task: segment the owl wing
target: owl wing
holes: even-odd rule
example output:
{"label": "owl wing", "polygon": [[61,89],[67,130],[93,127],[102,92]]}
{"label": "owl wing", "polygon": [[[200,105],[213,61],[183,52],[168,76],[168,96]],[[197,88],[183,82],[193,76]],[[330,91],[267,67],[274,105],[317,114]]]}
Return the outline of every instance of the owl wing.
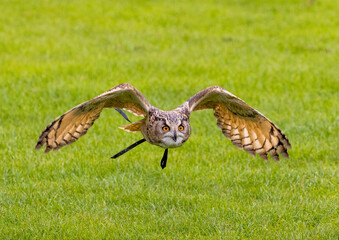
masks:
{"label": "owl wing", "polygon": [[123,109],[140,116],[147,116],[150,105],[142,94],[134,87],[128,84],[121,84],[96,97],[73,108],[64,114],[60,116],[47,126],[40,136],[35,149],[38,150],[46,143],[45,153],[49,152],[51,149],[56,150],[63,146],[71,144],[86,133],[89,127],[91,127],[96,119],[100,116],[101,111],[105,108],[112,108]]}
{"label": "owl wing", "polygon": [[266,162],[268,159],[268,152],[274,160],[279,160],[279,152],[285,159],[289,157],[287,149],[291,147],[289,141],[283,132],[271,121],[258,111],[254,109],[242,100],[219,86],[214,86],[201,91],[188,100],[185,105],[190,115],[191,111],[196,111],[206,109],[213,109],[217,122],[218,127],[222,130],[223,134],[238,148],[243,149],[252,155],[259,154]]}

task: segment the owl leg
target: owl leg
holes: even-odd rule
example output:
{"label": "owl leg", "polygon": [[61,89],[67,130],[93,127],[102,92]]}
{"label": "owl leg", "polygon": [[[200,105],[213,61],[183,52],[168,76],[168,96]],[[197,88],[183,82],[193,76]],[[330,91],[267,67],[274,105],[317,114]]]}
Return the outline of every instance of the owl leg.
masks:
{"label": "owl leg", "polygon": [[126,148],[113,156],[110,158],[114,158],[114,159],[120,156],[134,148],[140,144],[146,141],[145,139],[142,139],[138,141]]}
{"label": "owl leg", "polygon": [[166,166],[168,153],[168,149],[169,148],[165,149],[165,151],[161,161],[160,165],[162,168],[163,170]]}
{"label": "owl leg", "polygon": [[131,122],[128,117],[121,109],[117,108],[114,109],[121,114],[127,121],[131,123]]}

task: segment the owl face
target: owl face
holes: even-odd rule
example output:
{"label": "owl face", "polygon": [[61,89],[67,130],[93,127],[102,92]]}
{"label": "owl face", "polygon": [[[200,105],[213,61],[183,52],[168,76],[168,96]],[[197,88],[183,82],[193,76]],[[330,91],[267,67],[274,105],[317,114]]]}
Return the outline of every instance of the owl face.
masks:
{"label": "owl face", "polygon": [[148,131],[148,136],[145,136],[146,140],[147,138],[154,144],[160,146],[164,148],[174,148],[182,146],[186,142],[190,136],[190,128],[189,119],[185,116],[181,114],[172,111],[170,112],[161,111],[159,114],[150,116],[149,121],[153,123],[149,124],[148,125],[147,133]]}

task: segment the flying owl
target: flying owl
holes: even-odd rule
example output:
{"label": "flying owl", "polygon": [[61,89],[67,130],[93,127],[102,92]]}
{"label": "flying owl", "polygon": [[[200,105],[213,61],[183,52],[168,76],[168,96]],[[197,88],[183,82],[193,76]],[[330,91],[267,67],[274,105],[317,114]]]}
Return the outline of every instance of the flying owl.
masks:
{"label": "flying owl", "polygon": [[191,129],[189,120],[191,112],[206,109],[213,109],[215,117],[217,121],[217,126],[221,129],[223,134],[238,148],[246,151],[252,155],[258,154],[267,162],[269,153],[273,159],[279,161],[279,154],[285,158],[289,157],[287,149],[291,147],[289,141],[283,132],[272,122],[262,114],[248,105],[242,100],[219,86],[213,86],[205,89],[199,92],[175,109],[170,111],[163,111],[149,104],[143,95],[135,88],[129,84],[121,84],[103,93],[96,97],[73,108],[56,119],[50,124],[45,129],[41,134],[35,147],[36,151],[46,144],[45,154],[52,150],[57,150],[62,147],[73,143],[86,133],[100,115],[101,111],[105,108],[115,108],[126,120],[130,122],[129,118],[121,109],[126,110],[136,115],[145,117],[140,120],[119,128],[129,132],[141,132],[144,138],[138,141],[112,157],[115,159],[138,145],[146,141],[152,144],[162,147],[165,151],[160,164],[162,168],[166,168],[168,148],[174,148],[182,146],[190,137]]}

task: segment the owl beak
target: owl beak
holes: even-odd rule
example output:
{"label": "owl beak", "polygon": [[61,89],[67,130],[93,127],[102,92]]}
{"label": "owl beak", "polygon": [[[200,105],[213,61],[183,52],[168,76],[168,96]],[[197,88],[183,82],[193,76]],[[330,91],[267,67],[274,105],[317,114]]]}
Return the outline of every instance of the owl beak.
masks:
{"label": "owl beak", "polygon": [[174,142],[176,142],[177,138],[177,133],[175,131],[174,134],[172,138],[173,138]]}

